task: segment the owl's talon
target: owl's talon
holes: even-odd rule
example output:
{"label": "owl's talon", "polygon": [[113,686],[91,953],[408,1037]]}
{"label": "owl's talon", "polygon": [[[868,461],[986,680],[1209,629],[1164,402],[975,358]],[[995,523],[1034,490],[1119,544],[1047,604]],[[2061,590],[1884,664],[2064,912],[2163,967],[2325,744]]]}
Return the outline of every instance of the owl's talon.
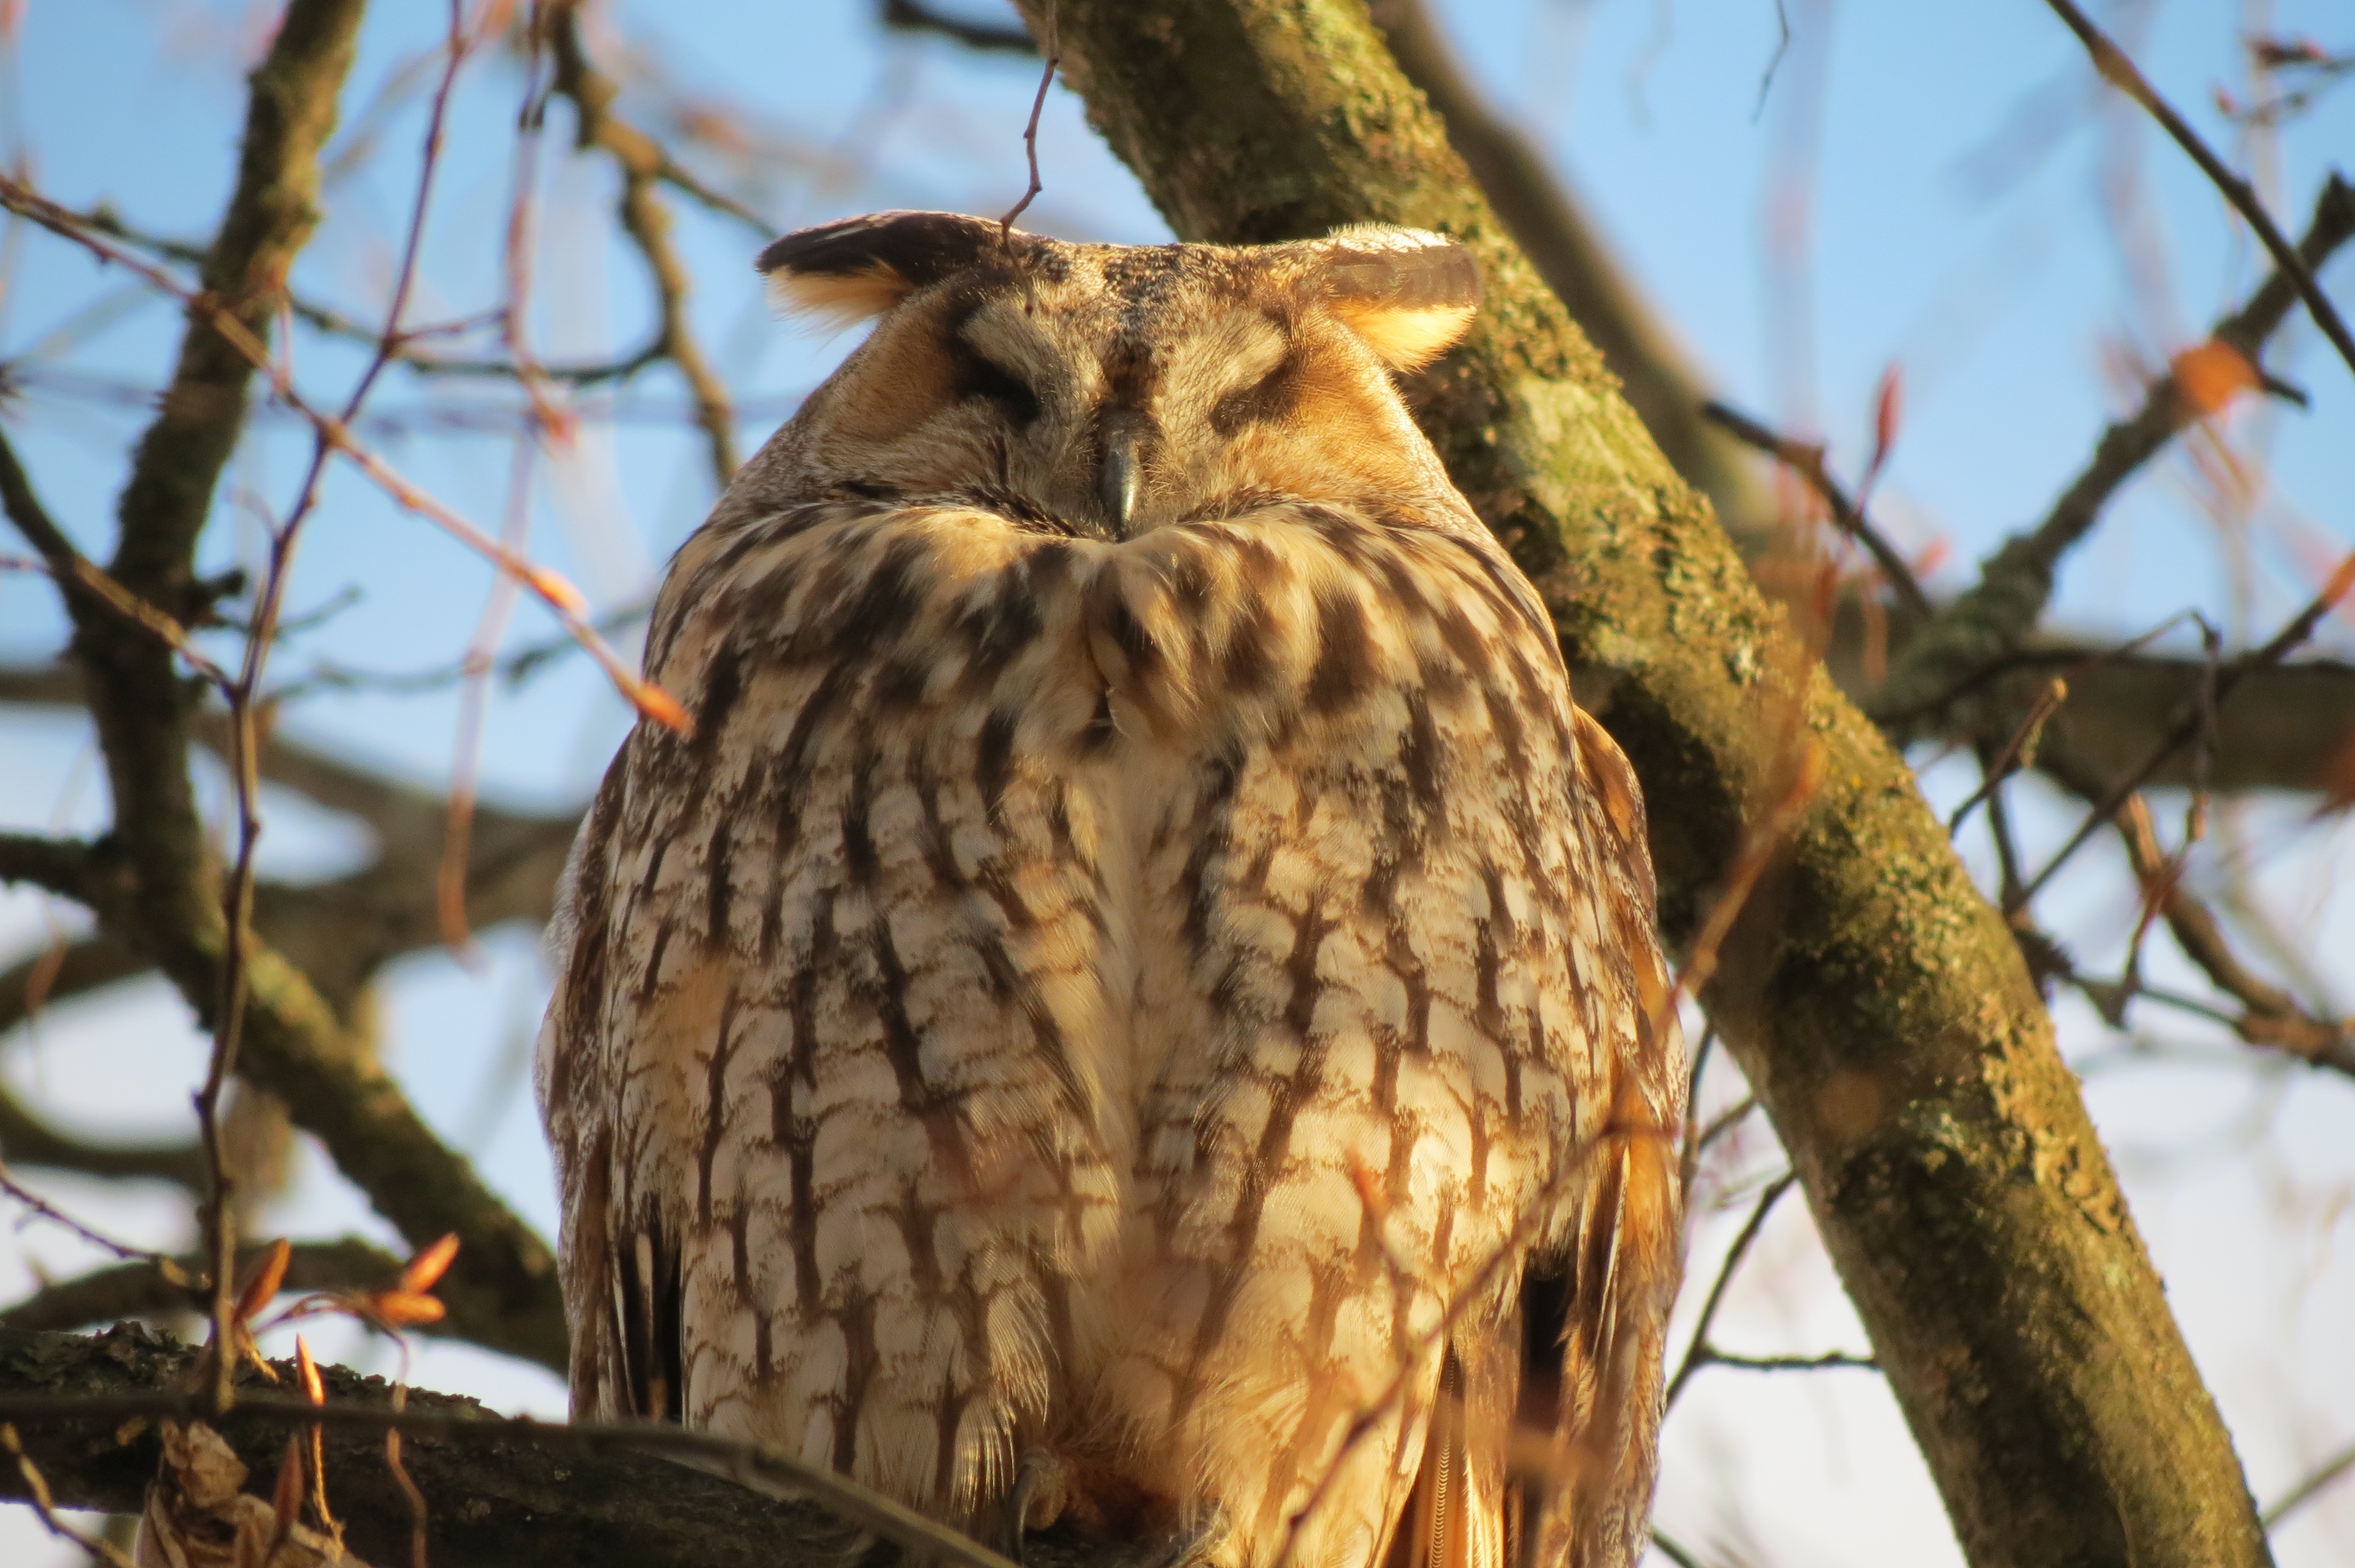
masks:
{"label": "owl's talon", "polygon": [[1010,1554],[1017,1564],[1027,1564],[1026,1548],[1028,1534],[1049,1528],[1063,1516],[1071,1498],[1071,1471],[1064,1460],[1048,1449],[1034,1449],[1022,1458],[1009,1506],[1012,1542]]}

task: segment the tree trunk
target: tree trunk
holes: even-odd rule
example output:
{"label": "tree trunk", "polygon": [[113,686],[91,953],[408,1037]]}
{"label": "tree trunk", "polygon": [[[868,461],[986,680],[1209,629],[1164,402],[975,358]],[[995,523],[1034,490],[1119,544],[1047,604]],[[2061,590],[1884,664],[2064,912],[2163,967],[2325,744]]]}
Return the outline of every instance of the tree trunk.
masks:
{"label": "tree trunk", "polygon": [[[1469,340],[1414,388],[1421,415],[1458,484],[1548,596],[1573,666],[1644,780],[1668,933],[1690,942],[1757,821],[1812,778],[1785,848],[1728,934],[1705,999],[1790,1150],[1823,1234],[1974,1563],[2256,1564],[2270,1557],[2228,1436],[2191,1362],[2014,942],[1968,878],[1902,758],[1838,692],[1759,594],[1720,529],[1660,456],[1585,343],[1505,234],[1434,118],[1398,72],[1359,0],[1060,0],[1064,69],[1098,126],[1184,238],[1237,243],[1287,240],[1370,219],[1446,230],[1471,247],[1487,280],[1484,315]],[[1018,0],[1037,29],[1047,0]]]}

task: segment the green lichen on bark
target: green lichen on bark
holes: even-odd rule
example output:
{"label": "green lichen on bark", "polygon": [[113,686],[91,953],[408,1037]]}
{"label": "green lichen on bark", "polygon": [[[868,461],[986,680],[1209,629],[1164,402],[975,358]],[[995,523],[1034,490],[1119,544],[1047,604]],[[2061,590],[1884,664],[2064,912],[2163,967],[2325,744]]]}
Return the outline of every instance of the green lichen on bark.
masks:
{"label": "green lichen on bark", "polygon": [[1539,284],[1353,0],[1061,0],[1065,71],[1096,123],[1184,238],[1237,243],[1287,239],[1371,219],[1446,230],[1474,251],[1487,281],[1483,317],[1466,344],[1412,389],[1419,414],[1460,486],[1548,595],[1572,662],[1609,685],[1605,719],[1644,779],[1668,932],[1689,938],[1755,815],[1788,789],[1796,735],[1819,747],[1822,783],[1727,941],[1707,1001],[1791,1151],[1824,1235],[1975,1563],[2259,1564],[2269,1555],[2226,1433],[2190,1361],[2013,941],[1970,881],[1899,755],[1799,652],[1702,505],[1671,473],[1557,302]]}

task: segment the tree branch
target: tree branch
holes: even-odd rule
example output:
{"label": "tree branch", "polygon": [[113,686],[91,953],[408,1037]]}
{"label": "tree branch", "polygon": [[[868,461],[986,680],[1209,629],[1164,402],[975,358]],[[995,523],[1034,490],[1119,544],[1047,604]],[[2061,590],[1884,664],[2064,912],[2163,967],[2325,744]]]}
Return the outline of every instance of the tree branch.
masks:
{"label": "tree branch", "polygon": [[[195,1192],[201,1188],[206,1170],[200,1150],[193,1143],[128,1145],[95,1143],[57,1130],[20,1103],[5,1087],[0,1087],[0,1159],[14,1166],[49,1167],[107,1179],[152,1179],[175,1182]],[[0,1321],[9,1320],[5,1313],[0,1313]]]}
{"label": "tree branch", "polygon": [[1784,800],[1793,763],[1778,736],[1809,736],[1823,783],[1804,806],[1785,859],[1742,911],[1704,999],[1791,1152],[1817,1222],[1969,1552],[1980,1563],[2124,1559],[2149,1567],[2262,1563],[2264,1542],[2225,1432],[2186,1351],[2016,946],[1956,857],[1900,758],[1812,665],[1608,384],[1372,31],[1362,7],[1335,0],[1061,0],[1068,79],[1181,237],[1233,243],[1297,238],[1368,218],[1444,230],[1465,241],[1487,281],[1487,303],[1469,337],[1417,386],[1422,416],[1458,485],[1540,585],[1572,660],[1612,693],[1604,718],[1636,765],[1648,799],[1665,927],[1679,939],[1696,930],[1761,801]]}
{"label": "tree branch", "polygon": [[28,884],[68,897],[88,903],[94,876],[92,846],[83,841],[16,832],[0,832],[0,882]]}
{"label": "tree branch", "polygon": [[[723,1480],[642,1454],[578,1452],[538,1446],[534,1428],[521,1427],[511,1441],[458,1444],[421,1436],[404,1444],[403,1463],[429,1500],[430,1560],[436,1568],[510,1568],[518,1563],[567,1563],[587,1568],[821,1568],[847,1545],[847,1531],[815,1505],[775,1503]],[[127,1325],[91,1340],[0,1328],[0,1397],[43,1395],[95,1398],[166,1392],[185,1376],[197,1352],[153,1332]],[[151,1425],[103,1418],[18,1426],[26,1446],[63,1506],[136,1513],[155,1470],[159,1449]],[[327,1486],[337,1514],[349,1527],[348,1547],[368,1561],[407,1562],[410,1517],[407,1502],[385,1468],[379,1433],[336,1427],[325,1435]],[[233,1417],[221,1428],[257,1476],[274,1475],[287,1428],[250,1414]],[[324,1368],[332,1397],[382,1405],[389,1392],[382,1381]],[[473,1400],[412,1389],[407,1408],[421,1413],[498,1420]],[[0,1497],[24,1498],[24,1483],[12,1467],[0,1467]]]}
{"label": "tree branch", "polygon": [[[404,1466],[427,1500],[428,1556],[436,1568],[504,1568],[517,1563],[560,1563],[591,1568],[829,1568],[858,1553],[861,1531],[908,1544],[905,1552],[976,1568],[1012,1568],[1003,1558],[854,1484],[799,1464],[773,1446],[666,1425],[561,1425],[503,1419],[472,1400],[412,1389],[396,1410],[385,1382],[327,1366],[324,1407],[272,1392],[248,1393],[218,1428],[257,1478],[274,1475],[288,1431],[316,1423],[323,1429],[327,1488],[351,1550],[381,1562],[406,1558],[412,1514],[383,1462],[382,1433],[402,1431]],[[186,1419],[197,1407],[183,1385],[197,1352],[133,1324],[88,1339],[0,1327],[0,1422],[12,1423],[60,1506],[135,1512],[156,1467],[155,1419]],[[1124,1548],[1055,1530],[1026,1535],[1023,1558],[1029,1568],[1116,1568],[1129,1558]],[[0,1466],[0,1499],[27,1497],[23,1475]],[[274,1362],[282,1387],[293,1386],[294,1366]]]}
{"label": "tree branch", "polygon": [[1619,380],[1621,391],[1678,474],[1710,496],[1722,519],[1754,526],[1765,512],[1754,474],[1732,446],[1701,419],[1704,387],[1541,153],[1519,129],[1497,113],[1465,77],[1423,0],[1375,0],[1369,9],[1403,75],[1423,94],[1500,221]]}
{"label": "tree branch", "polygon": [[152,967],[120,938],[104,933],[66,944],[61,951],[48,948],[28,957],[0,973],[0,1034],[13,1029],[31,1016],[37,1006],[83,994],[146,972]]}
{"label": "tree branch", "polygon": [[707,443],[717,488],[725,491],[738,466],[730,397],[692,334],[685,304],[692,282],[669,239],[671,218],[655,188],[677,166],[653,139],[612,111],[620,89],[595,67],[581,39],[574,0],[562,0],[549,21],[555,63],[555,88],[576,107],[578,146],[599,146],[613,157],[622,173],[621,222],[645,260],[654,282],[658,327],[654,345],[660,357],[671,360],[687,387]]}
{"label": "tree branch", "polygon": [[[2105,430],[2091,460],[2033,530],[2011,537],[1982,565],[1979,581],[1942,610],[1913,641],[1871,703],[1902,739],[1930,733],[1929,713],[1945,705],[1949,691],[2019,644],[2035,627],[2050,599],[2060,558],[2090,532],[2113,493],[2204,412],[2172,371],[2150,384],[2139,410]],[[2296,283],[2277,270],[2241,309],[2217,323],[2211,336],[2254,367],[2263,346],[2298,297]],[[2355,232],[2355,188],[2333,174],[2318,199],[2309,229],[2297,249],[2307,266],[2318,267]]]}
{"label": "tree branch", "polygon": [[[0,1310],[0,1328],[26,1330],[64,1330],[176,1313],[202,1312],[207,1306],[208,1260],[198,1253],[175,1260],[187,1283],[176,1284],[153,1262],[127,1262],[46,1285],[29,1298]],[[376,1291],[392,1284],[402,1274],[403,1261],[371,1243],[355,1238],[293,1243],[282,1288],[286,1295],[343,1290]],[[478,1320],[463,1310],[453,1310],[439,1320],[406,1331],[490,1344],[500,1337],[499,1322]],[[265,1245],[241,1248],[240,1268],[271,1250]],[[199,1165],[187,1182],[193,1188],[202,1172]],[[562,1362],[553,1362],[549,1369],[562,1372]]]}
{"label": "tree branch", "polygon": [[1020,27],[1007,27],[958,18],[912,0],[880,0],[879,19],[886,28],[896,31],[938,35],[979,51],[1016,53],[1036,56],[1037,47],[1029,33]]}
{"label": "tree branch", "polygon": [[[137,451],[119,507],[121,532],[110,572],[124,591],[187,624],[208,607],[191,563],[218,475],[237,440],[253,364],[231,334],[264,342],[292,262],[315,220],[319,151],[335,125],[336,96],[353,57],[361,0],[293,0],[252,81],[240,173],[203,273],[207,292],[191,302],[175,376]],[[544,1360],[559,1354],[565,1332],[549,1250],[426,1126],[369,1050],[297,968],[257,939],[251,949],[241,1075],[275,1094],[413,1245],[459,1232],[464,1249],[443,1297],[479,1296],[466,1309],[506,1325],[497,1347]],[[154,959],[210,1029],[219,1010],[229,933],[186,766],[189,700],[167,647],[149,629],[69,592],[76,655],[109,771],[115,813],[107,845],[124,882],[85,895],[103,924]]]}
{"label": "tree branch", "polygon": [[2246,221],[2308,309],[2309,314],[2351,371],[2355,373],[2355,338],[2314,277],[2315,262],[2295,251],[2265,209],[2253,185],[2229,168],[2147,80],[2125,53],[2070,0],[2047,0],[2051,7],[2083,44],[2102,78],[2137,101],[2190,158]]}
{"label": "tree branch", "polygon": [[[2115,823],[2132,869],[2147,899],[2154,900],[2178,946],[2218,990],[2240,1002],[2245,1011],[2233,1025],[2244,1041],[2295,1055],[2311,1065],[2355,1075],[2355,1033],[2346,1022],[2317,1015],[2288,992],[2252,971],[2234,953],[2218,917],[2183,884],[2181,864],[2170,863],[2158,848],[2147,809],[2133,798]],[[2062,747],[2050,748],[2039,766],[2088,804],[2097,804],[2113,794],[2114,784]]]}
{"label": "tree branch", "polygon": [[1700,405],[1702,417],[1748,445],[1770,456],[1804,478],[1828,506],[1835,525],[1864,546],[1905,609],[1922,621],[1929,621],[1936,612],[1904,558],[1864,514],[1857,503],[1831,475],[1826,464],[1826,449],[1822,443],[1808,444],[1778,433],[1714,398]]}

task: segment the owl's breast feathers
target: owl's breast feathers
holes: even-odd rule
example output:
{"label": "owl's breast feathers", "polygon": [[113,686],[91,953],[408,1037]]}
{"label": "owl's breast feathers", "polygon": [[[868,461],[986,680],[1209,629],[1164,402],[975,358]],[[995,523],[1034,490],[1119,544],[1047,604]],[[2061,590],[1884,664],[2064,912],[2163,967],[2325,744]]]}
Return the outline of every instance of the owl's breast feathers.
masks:
{"label": "owl's breast feathers", "polygon": [[697,536],[673,570],[648,645],[649,672],[697,714],[691,740],[642,726],[600,793],[570,878],[568,947],[542,1051],[542,1096],[561,1165],[576,1403],[583,1413],[665,1414],[773,1440],[986,1533],[1059,1517],[1104,1529],[1191,1528],[1221,1564],[1465,1565],[1629,1562],[1649,1496],[1662,1324],[1677,1272],[1681,1061],[1656,938],[1641,800],[1617,749],[1573,704],[1548,617],[1498,546],[1470,525],[1283,501],[1108,543],[968,505],[813,504]]}

